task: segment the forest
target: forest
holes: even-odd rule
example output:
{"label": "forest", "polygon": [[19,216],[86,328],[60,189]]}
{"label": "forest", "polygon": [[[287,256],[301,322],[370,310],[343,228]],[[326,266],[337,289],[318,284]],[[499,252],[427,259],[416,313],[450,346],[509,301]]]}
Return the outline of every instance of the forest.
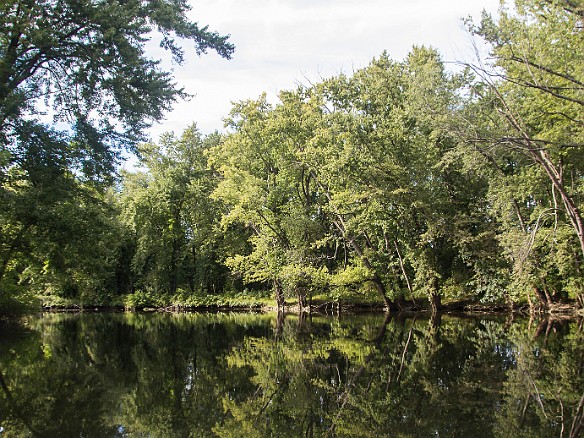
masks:
{"label": "forest", "polygon": [[[296,306],[301,311],[312,307],[354,304],[398,309],[429,309],[434,312],[451,305],[493,309],[524,308],[533,311],[580,311],[584,308],[584,22],[584,4],[579,0],[521,0],[502,5],[498,15],[463,22],[476,44],[487,44],[489,56],[451,68],[431,47],[415,47],[400,61],[383,52],[363,68],[281,92],[274,103],[265,95],[234,104],[223,131],[204,136],[194,123],[180,134],[168,133],[151,142],[140,134],[185,94],[170,76],[144,54],[143,45],[148,32],[158,31],[177,64],[185,59],[180,40],[190,40],[199,54],[212,50],[229,59],[235,49],[226,37],[188,21],[186,1],[14,0],[0,5],[0,314],[46,307],[65,307],[186,308],[216,306]],[[132,170],[119,170],[124,150],[135,153],[139,164]]]}

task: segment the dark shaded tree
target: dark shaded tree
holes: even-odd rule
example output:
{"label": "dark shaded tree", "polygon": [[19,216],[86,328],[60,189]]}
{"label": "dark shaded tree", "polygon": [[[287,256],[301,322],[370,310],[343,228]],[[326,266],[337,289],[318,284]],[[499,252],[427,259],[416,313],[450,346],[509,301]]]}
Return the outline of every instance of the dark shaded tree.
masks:
{"label": "dark shaded tree", "polygon": [[[145,52],[145,43],[152,38],[160,37],[160,45],[171,53],[173,62],[181,64],[186,56],[181,41],[192,42],[198,55],[211,49],[228,59],[235,48],[222,36],[189,20],[186,15],[190,8],[185,0],[133,0],[122,2],[110,0],[97,2],[89,0],[4,1],[0,6],[0,196],[1,201],[0,282],[11,269],[16,275],[32,263],[47,263],[51,257],[30,258],[32,249],[39,243],[33,236],[40,234],[64,251],[63,244],[52,236],[61,236],[64,227],[63,216],[53,215],[48,221],[41,217],[43,213],[60,209],[72,195],[67,186],[101,191],[110,183],[123,149],[132,150],[150,125],[161,118],[176,100],[188,96],[174,81],[171,74],[163,70],[159,60],[150,59]],[[72,238],[83,231],[72,226],[69,231]],[[21,268],[13,265],[16,258],[23,260]]]}

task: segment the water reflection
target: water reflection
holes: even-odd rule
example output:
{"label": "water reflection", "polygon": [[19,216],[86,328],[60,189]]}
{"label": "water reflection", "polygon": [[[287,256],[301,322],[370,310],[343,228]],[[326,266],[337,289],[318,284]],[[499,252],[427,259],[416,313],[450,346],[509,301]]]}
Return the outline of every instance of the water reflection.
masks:
{"label": "water reflection", "polygon": [[307,436],[372,437],[388,436],[509,437],[574,437],[582,435],[584,400],[584,331],[577,321],[508,321],[484,318],[458,318],[443,316],[442,321],[374,315],[277,319],[275,315],[229,314],[46,314],[20,324],[2,323],[0,336],[0,436],[136,437],[230,437]]}

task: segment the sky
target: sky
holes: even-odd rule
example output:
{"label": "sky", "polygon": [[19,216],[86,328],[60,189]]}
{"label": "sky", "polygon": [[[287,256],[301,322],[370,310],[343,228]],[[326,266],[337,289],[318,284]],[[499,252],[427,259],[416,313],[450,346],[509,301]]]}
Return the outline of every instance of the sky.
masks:
{"label": "sky", "polygon": [[233,102],[256,98],[265,91],[270,102],[277,102],[278,91],[293,89],[299,84],[307,85],[341,73],[349,74],[366,65],[385,50],[394,60],[402,60],[414,45],[425,45],[438,49],[448,67],[455,68],[456,61],[472,61],[475,57],[471,38],[460,20],[471,15],[478,22],[482,9],[496,14],[500,0],[191,0],[192,9],[188,18],[221,34],[231,34],[230,40],[237,48],[231,60],[225,60],[212,51],[199,57],[186,44],[187,62],[181,66],[170,64],[170,57],[152,43],[148,48],[149,56],[163,59],[163,68],[172,69],[177,83],[193,96],[190,100],[176,103],[172,112],[168,113],[165,120],[151,128],[148,133],[154,142],[163,132],[173,132],[178,135],[194,121],[203,134],[224,130],[224,118],[228,116]]}

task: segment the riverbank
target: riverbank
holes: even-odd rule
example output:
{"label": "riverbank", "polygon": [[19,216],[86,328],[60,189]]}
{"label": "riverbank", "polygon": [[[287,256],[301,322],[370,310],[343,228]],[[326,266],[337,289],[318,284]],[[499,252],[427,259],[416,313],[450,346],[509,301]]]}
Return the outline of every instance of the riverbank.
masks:
{"label": "riverbank", "polygon": [[[278,308],[274,300],[267,299],[232,299],[206,299],[204,304],[191,305],[181,304],[153,305],[148,303],[131,306],[118,304],[110,305],[104,305],[92,303],[76,304],[67,304],[63,303],[41,306],[41,311],[56,312],[123,312],[127,311],[144,312],[187,312],[228,311],[277,312]],[[530,309],[529,305],[482,304],[461,300],[444,303],[439,309],[440,313],[506,314],[511,313],[523,315],[537,314],[542,315],[553,315],[557,317],[584,317],[584,309],[578,307],[576,303],[569,303],[559,304],[547,309]],[[295,300],[287,300],[283,309],[285,313],[294,314],[308,313],[333,315],[347,313],[383,313],[387,310],[383,305],[366,301],[349,300],[345,301],[315,300],[301,309]],[[431,306],[427,303],[418,301],[415,305],[407,304],[399,309],[391,309],[392,313],[401,313],[420,314],[431,313]]]}
{"label": "riverbank", "polygon": [[[60,297],[52,295],[30,296],[25,301],[4,302],[0,303],[0,315],[12,315],[36,313],[40,311],[59,312],[96,312],[107,311],[116,312],[127,311],[150,312],[189,312],[212,311],[242,311],[265,312],[278,311],[276,303],[269,291],[244,291],[219,294],[179,294],[172,296],[166,295],[158,296],[141,292],[117,297],[104,296],[99,300],[86,300]],[[294,314],[307,313],[328,314],[375,312],[387,311],[375,295],[359,294],[355,293],[339,296],[326,294],[316,295],[301,309],[297,299],[290,297],[285,302],[284,312]],[[468,299],[444,300],[438,310],[443,313],[461,312],[466,313],[486,313],[495,314],[512,313],[528,315],[533,314],[546,314],[584,317],[584,310],[575,301],[553,305],[547,308],[531,308],[528,303],[480,303]],[[399,307],[391,308],[392,312],[421,313],[431,313],[431,304],[425,299],[417,297],[415,301],[403,301]]]}

